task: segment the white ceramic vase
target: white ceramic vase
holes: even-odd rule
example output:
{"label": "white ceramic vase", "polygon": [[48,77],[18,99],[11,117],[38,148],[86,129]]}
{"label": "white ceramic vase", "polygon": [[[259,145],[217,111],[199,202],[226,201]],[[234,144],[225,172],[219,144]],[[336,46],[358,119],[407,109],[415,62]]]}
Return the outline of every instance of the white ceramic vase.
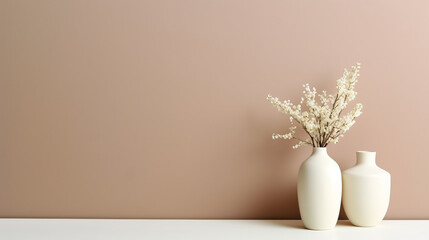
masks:
{"label": "white ceramic vase", "polygon": [[355,166],[343,172],[343,205],[345,212],[351,223],[357,226],[376,226],[382,221],[387,211],[390,198],[390,194],[391,178],[390,174],[376,165],[376,152],[359,151],[356,153],[357,161]]}
{"label": "white ceramic vase", "polygon": [[298,176],[298,184],[297,184],[299,208],[302,220],[306,228],[314,230],[328,230],[334,228],[338,219],[340,209],[342,189],[341,172],[338,165],[327,153],[326,148],[314,148],[311,156],[301,165]]}

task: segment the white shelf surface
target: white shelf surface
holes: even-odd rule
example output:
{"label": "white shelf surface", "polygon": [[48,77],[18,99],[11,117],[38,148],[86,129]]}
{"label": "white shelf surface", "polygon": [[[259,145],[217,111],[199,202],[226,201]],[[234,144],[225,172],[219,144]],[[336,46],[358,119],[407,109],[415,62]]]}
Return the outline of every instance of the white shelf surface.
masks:
{"label": "white shelf surface", "polygon": [[169,239],[176,240],[210,240],[214,239],[229,240],[254,240],[259,239],[264,240],[313,239],[322,240],[326,239],[333,240],[337,239],[358,240],[382,239],[429,240],[429,220],[385,220],[378,226],[365,228],[352,226],[348,221],[339,221],[335,229],[326,231],[314,231],[305,229],[301,220],[166,220],[110,219],[15,219],[2,218],[0,222],[0,240],[7,240],[87,240],[109,240],[113,239],[128,240],[165,240]]}

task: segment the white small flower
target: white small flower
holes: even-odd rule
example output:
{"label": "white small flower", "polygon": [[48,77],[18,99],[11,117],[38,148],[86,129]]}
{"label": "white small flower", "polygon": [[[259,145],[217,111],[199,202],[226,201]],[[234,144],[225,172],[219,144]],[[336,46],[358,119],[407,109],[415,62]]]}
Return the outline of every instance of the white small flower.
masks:
{"label": "white small flower", "polygon": [[[317,94],[316,88],[310,88],[309,83],[303,84],[304,91],[303,92],[304,96],[301,100],[300,104],[296,105],[292,104],[290,100],[279,101],[277,97],[275,98],[270,95],[267,96],[267,100],[271,102],[279,111],[290,115],[289,119],[292,125],[294,124],[294,120],[300,124],[305,132],[310,136],[310,139],[302,140],[295,134],[296,126],[292,126],[289,129],[290,132],[282,135],[278,134],[273,134],[272,139],[296,139],[300,142],[292,147],[295,149],[301,147],[302,145],[309,144],[315,147],[325,147],[330,143],[337,143],[340,137],[343,137],[345,132],[349,130],[351,126],[355,123],[355,119],[362,114],[362,104],[358,103],[347,115],[340,116],[342,112],[346,109],[348,103],[356,98],[357,93],[354,89],[357,79],[359,75],[360,63],[357,63],[356,66],[352,66],[350,71],[345,69],[342,77],[337,80],[337,95],[328,95],[326,91],[322,91],[322,94]],[[302,106],[306,106],[307,110],[303,111]],[[319,98],[317,101],[316,96]]]}

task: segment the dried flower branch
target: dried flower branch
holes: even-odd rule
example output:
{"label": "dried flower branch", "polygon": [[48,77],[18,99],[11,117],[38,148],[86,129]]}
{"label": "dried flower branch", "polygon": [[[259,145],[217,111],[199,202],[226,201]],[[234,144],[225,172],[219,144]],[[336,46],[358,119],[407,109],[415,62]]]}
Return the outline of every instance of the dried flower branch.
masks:
{"label": "dried flower branch", "polygon": [[[363,105],[359,103],[347,114],[343,116],[340,116],[346,108],[349,102],[353,101],[356,97],[357,93],[354,88],[358,80],[360,65],[358,62],[356,66],[352,66],[351,72],[345,69],[342,77],[337,80],[337,94],[334,96],[326,93],[326,91],[322,91],[322,94],[318,94],[315,88],[310,88],[309,84],[304,84],[304,97],[298,105],[294,105],[288,100],[281,102],[278,98],[268,95],[267,100],[271,102],[280,112],[290,115],[290,120],[291,126],[288,133],[284,134],[273,134],[273,139],[294,139],[299,140],[297,144],[292,147],[295,149],[306,144],[316,147],[325,147],[330,143],[336,144],[339,140],[350,128],[355,123],[355,119],[362,114]],[[302,128],[310,137],[306,139],[302,139],[296,136],[296,129],[295,122],[299,124]],[[306,111],[301,110],[305,101]]]}

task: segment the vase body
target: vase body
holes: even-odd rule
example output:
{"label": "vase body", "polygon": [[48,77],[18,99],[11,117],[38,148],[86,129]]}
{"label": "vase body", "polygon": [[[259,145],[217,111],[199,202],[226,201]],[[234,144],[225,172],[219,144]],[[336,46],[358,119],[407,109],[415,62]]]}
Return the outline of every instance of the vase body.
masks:
{"label": "vase body", "polygon": [[344,171],[343,174],[343,205],[345,212],[351,223],[357,226],[362,226],[366,227],[378,225],[384,217],[388,208],[390,197],[391,178],[390,174],[376,165],[376,153],[374,152],[359,151],[356,155],[357,159],[356,165],[351,168]]}
{"label": "vase body", "polygon": [[326,148],[314,148],[311,156],[305,161],[304,161],[299,170],[297,187],[299,208],[302,220],[306,228],[314,230],[328,230],[334,228],[337,223],[340,209],[342,190],[341,172],[338,165],[327,153]]}

